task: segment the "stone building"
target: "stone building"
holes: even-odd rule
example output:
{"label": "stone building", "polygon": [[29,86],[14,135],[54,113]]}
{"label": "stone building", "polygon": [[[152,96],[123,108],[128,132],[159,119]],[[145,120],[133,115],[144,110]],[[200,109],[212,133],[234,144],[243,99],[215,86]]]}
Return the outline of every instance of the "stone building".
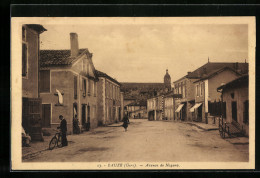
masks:
{"label": "stone building", "polygon": [[224,119],[225,118],[227,123],[231,123],[243,131],[246,136],[250,135],[249,134],[249,92],[248,88],[249,84],[248,75],[243,75],[245,76],[240,77],[221,86],[216,89],[222,94],[222,102],[225,102],[226,104],[225,112],[223,112],[227,114],[223,115]]}
{"label": "stone building", "polygon": [[24,24],[21,29],[22,37],[22,95],[22,125],[26,132],[31,136],[32,140],[43,140],[41,131],[42,125],[42,113],[41,109],[42,105],[42,101],[39,94],[39,89],[38,85],[39,77],[39,62],[40,34],[47,30],[41,25],[35,24]]}
{"label": "stone building", "polygon": [[127,110],[130,117],[133,118],[147,118],[147,101],[145,100],[137,100],[139,101],[135,101],[127,105],[126,106],[126,110]]}
{"label": "stone building", "polygon": [[221,98],[221,94],[217,91],[217,87],[224,83],[227,83],[241,76],[242,75],[229,67],[225,67],[216,71],[213,71],[205,75],[200,79],[194,82],[195,86],[195,102],[196,108],[195,106],[193,112],[194,110],[194,120],[208,123],[207,117],[210,115],[209,106],[208,108],[209,102],[219,101],[220,103]]}
{"label": "stone building", "polygon": [[98,125],[106,125],[114,123],[122,120],[123,116],[123,111],[124,107],[122,101],[123,97],[120,91],[121,85],[117,80],[111,77],[105,73],[100,71],[96,70],[97,75],[99,79],[99,81],[97,85],[97,101],[98,99],[97,111]]}
{"label": "stone building", "polygon": [[242,74],[248,73],[248,63],[221,63],[209,62],[204,65],[200,67],[192,72],[190,72],[185,76],[174,82],[174,92],[177,94],[181,94],[182,98],[175,100],[175,117],[180,120],[190,120],[188,121],[194,120],[206,122],[206,114],[208,117],[208,103],[216,100],[220,100],[220,94],[215,89],[222,83],[228,82],[236,78]]}
{"label": "stone building", "polygon": [[164,108],[163,110],[164,102],[164,96],[162,95],[158,95],[160,96],[157,96],[147,99],[147,106],[148,120],[152,121],[155,120],[163,120],[163,112]]}
{"label": "stone building", "polygon": [[42,103],[43,119],[43,126],[46,128],[55,128],[60,124],[59,115],[63,115],[67,121],[68,132],[69,134],[73,133],[73,120],[76,116],[79,121],[80,129],[86,131],[97,126],[97,86],[98,78],[96,74],[92,59],[92,53],[90,53],[88,49],[79,49],[78,36],[76,33],[70,33],[70,38],[71,50],[41,50],[40,55],[41,55],[40,62],[40,72],[39,89],[43,104]]}
{"label": "stone building", "polygon": [[[158,96],[168,92],[171,91],[171,78],[168,72],[168,68],[166,71],[166,73],[163,79],[165,81],[162,83],[128,83],[124,82],[120,84],[122,84],[122,90],[124,93],[124,104],[125,106],[129,104],[136,102],[134,101],[139,101],[146,100],[152,97]],[[127,107],[124,108],[127,109]]]}

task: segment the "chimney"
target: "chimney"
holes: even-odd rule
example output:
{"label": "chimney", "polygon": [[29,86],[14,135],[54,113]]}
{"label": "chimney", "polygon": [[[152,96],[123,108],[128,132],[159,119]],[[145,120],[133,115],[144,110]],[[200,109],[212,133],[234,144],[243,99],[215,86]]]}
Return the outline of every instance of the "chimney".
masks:
{"label": "chimney", "polygon": [[78,37],[77,33],[70,33],[70,37],[71,51],[71,57],[76,57],[78,54],[79,48],[78,41]]}
{"label": "chimney", "polygon": [[187,72],[188,76],[189,75],[193,72]]}

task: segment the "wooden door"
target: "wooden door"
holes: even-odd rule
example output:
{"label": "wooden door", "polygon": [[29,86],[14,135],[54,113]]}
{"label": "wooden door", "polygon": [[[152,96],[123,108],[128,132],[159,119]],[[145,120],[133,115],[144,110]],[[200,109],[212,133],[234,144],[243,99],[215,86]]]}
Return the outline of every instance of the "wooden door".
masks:
{"label": "wooden door", "polygon": [[87,106],[87,117],[86,130],[87,132],[90,128],[90,114],[91,116],[90,111],[90,106]]}
{"label": "wooden door", "polygon": [[22,111],[23,111],[22,116],[22,124],[26,132],[30,135],[32,140],[43,140],[42,133],[42,102],[40,98],[23,98]]}
{"label": "wooden door", "polygon": [[82,104],[82,126],[85,127],[86,121],[86,105],[84,104]]}
{"label": "wooden door", "polygon": [[51,127],[51,104],[42,104],[42,127],[49,127],[47,128]]}
{"label": "wooden door", "polygon": [[232,120],[236,121],[237,123],[237,102],[233,101],[232,104]]}

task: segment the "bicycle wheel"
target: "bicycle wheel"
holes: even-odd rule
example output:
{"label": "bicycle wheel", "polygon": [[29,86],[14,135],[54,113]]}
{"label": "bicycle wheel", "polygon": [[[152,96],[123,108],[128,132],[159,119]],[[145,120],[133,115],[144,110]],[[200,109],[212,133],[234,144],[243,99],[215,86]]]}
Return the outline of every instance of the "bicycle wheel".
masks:
{"label": "bicycle wheel", "polygon": [[50,150],[54,149],[56,144],[57,144],[57,138],[55,137],[53,137],[50,142],[49,144],[49,148]]}
{"label": "bicycle wheel", "polygon": [[61,135],[58,136],[57,145],[59,148],[62,147],[62,140]]}

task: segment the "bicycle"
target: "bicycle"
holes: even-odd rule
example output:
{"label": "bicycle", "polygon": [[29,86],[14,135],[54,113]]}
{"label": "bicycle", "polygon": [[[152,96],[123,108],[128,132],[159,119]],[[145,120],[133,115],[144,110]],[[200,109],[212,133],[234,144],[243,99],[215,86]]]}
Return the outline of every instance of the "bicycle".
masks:
{"label": "bicycle", "polygon": [[62,147],[61,137],[61,133],[59,132],[57,132],[51,140],[49,144],[49,148],[50,150],[54,149],[57,144],[58,149],[59,148]]}

